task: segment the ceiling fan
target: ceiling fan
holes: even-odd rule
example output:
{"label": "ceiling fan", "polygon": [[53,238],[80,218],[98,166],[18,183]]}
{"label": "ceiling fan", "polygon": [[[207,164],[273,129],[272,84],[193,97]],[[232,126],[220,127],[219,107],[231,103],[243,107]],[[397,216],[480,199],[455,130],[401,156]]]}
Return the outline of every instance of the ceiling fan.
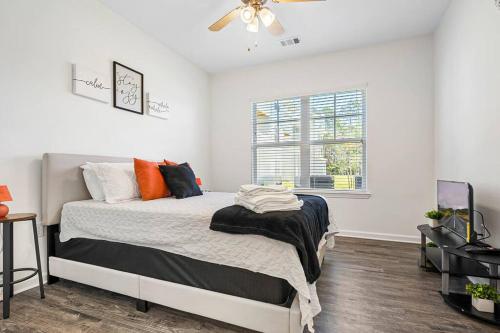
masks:
{"label": "ceiling fan", "polygon": [[[251,32],[259,32],[259,18],[263,25],[274,35],[281,35],[284,31],[283,27],[278,20],[275,15],[269,8],[264,6],[268,0],[241,0],[242,4],[224,16],[212,25],[208,29],[215,32],[221,30],[238,16],[240,16],[242,20],[247,26],[247,30]],[[271,0],[275,3],[290,3],[303,2],[324,1],[326,0]]]}

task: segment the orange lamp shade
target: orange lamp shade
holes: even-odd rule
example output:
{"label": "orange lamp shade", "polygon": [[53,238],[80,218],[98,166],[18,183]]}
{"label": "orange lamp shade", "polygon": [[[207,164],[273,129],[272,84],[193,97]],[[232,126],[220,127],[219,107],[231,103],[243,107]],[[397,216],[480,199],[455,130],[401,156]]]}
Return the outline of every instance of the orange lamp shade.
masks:
{"label": "orange lamp shade", "polygon": [[13,200],[7,186],[5,185],[0,185],[0,202],[4,202],[11,201]]}
{"label": "orange lamp shade", "polygon": [[196,181],[197,185],[201,186],[202,184],[201,178],[196,178]]}

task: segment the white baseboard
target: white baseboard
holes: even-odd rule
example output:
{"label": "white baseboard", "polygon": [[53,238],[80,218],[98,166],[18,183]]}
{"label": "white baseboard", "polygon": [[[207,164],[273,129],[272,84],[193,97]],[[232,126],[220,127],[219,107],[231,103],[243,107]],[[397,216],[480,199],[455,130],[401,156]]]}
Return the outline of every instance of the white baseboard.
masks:
{"label": "white baseboard", "polygon": [[420,243],[420,236],[412,236],[395,234],[381,233],[365,232],[349,230],[340,230],[339,236],[346,237],[359,238],[377,240],[392,241],[396,242],[413,243]]}

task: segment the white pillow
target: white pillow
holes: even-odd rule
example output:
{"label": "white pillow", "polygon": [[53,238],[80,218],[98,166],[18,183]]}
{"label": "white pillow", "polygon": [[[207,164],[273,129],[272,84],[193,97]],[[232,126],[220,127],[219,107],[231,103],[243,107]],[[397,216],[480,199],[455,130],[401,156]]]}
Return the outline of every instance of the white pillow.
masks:
{"label": "white pillow", "polygon": [[93,200],[100,201],[104,201],[105,198],[101,183],[94,170],[88,165],[82,165],[81,167],[83,170],[83,176],[88,190]]}
{"label": "white pillow", "polygon": [[140,197],[139,190],[135,175],[134,167],[133,163],[93,163],[87,162],[87,164],[95,173],[101,184],[105,200],[108,203],[115,203],[132,200]]}

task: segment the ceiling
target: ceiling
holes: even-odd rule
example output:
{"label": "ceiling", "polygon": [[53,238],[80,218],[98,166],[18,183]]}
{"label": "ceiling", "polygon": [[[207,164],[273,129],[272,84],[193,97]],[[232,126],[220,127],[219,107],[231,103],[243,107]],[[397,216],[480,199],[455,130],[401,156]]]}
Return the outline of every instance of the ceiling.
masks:
{"label": "ceiling", "polygon": [[[285,29],[285,34],[277,38],[261,28],[258,34],[247,32],[242,21],[238,18],[220,32],[210,32],[208,26],[239,5],[239,0],[100,0],[108,7],[192,62],[209,72],[219,72],[235,68],[330,52],[431,33],[435,28],[451,0],[327,0],[323,2],[274,4],[269,0],[267,4],[277,16]],[[298,36],[301,41],[297,46],[282,47],[279,40]],[[248,52],[248,47],[253,45],[256,39],[259,45]]]}

